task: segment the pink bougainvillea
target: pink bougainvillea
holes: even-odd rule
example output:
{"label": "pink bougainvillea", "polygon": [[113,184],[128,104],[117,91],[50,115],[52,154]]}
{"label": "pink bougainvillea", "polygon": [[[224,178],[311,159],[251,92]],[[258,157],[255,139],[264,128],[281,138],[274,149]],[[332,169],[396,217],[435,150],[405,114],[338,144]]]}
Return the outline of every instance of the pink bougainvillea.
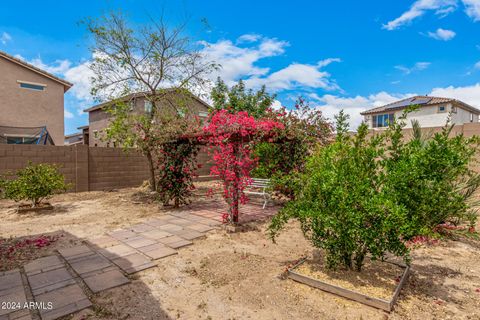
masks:
{"label": "pink bougainvillea", "polygon": [[223,196],[229,206],[229,212],[222,215],[225,222],[238,223],[238,209],[239,203],[244,204],[248,200],[244,192],[245,188],[251,184],[252,180],[250,176],[250,172],[255,166],[257,159],[252,157],[252,148],[256,141],[261,141],[266,139],[271,140],[275,133],[284,128],[283,124],[271,119],[256,119],[245,112],[231,113],[226,110],[220,110],[212,114],[207,124],[204,128],[204,138],[213,151],[213,158],[214,164],[211,169],[211,174],[219,176],[223,183]]}

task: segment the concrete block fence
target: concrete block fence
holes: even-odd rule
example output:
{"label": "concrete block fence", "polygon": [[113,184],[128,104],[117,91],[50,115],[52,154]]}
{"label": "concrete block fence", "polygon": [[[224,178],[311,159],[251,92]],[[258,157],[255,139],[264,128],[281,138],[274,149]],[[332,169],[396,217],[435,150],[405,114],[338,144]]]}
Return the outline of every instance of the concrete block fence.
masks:
{"label": "concrete block fence", "polygon": [[[84,145],[62,146],[24,145],[12,145],[0,144],[0,175],[8,174],[25,167],[29,161],[33,163],[46,163],[59,165],[61,173],[64,174],[66,182],[72,184],[70,191],[75,192],[109,190],[119,188],[140,186],[149,177],[147,161],[142,155],[134,151],[126,153],[121,149],[117,148],[91,147]],[[210,170],[209,157],[203,149],[197,158],[202,167],[198,173],[201,177],[208,175]]]}

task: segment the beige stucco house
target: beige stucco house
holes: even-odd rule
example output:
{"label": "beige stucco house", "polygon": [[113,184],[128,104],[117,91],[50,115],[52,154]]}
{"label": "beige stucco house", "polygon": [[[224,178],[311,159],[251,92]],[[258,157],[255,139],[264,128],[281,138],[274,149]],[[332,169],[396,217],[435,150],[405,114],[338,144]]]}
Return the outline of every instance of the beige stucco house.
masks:
{"label": "beige stucco house", "polygon": [[361,112],[370,129],[378,130],[387,127],[389,122],[395,118],[399,118],[407,107],[415,105],[419,107],[415,110],[407,115],[405,129],[412,128],[412,120],[417,120],[422,128],[432,127],[441,127],[445,125],[448,117],[450,116],[451,122],[455,124],[460,125],[467,123],[479,123],[479,118],[480,110],[470,105],[456,99],[426,96],[415,96]]}
{"label": "beige stucco house", "polygon": [[[168,110],[176,112],[182,112],[182,110],[187,110],[203,119],[207,117],[210,106],[197,96],[185,90],[171,89],[162,92],[162,99],[155,103],[159,104],[158,110]],[[103,139],[104,135],[104,131],[109,125],[112,115],[106,111],[107,107],[112,106],[113,102],[106,102],[91,107],[83,111],[88,112],[89,116],[88,134],[88,143],[90,147],[115,147]],[[122,97],[116,101],[129,104],[132,112],[139,114],[147,112],[151,107],[151,103],[147,98],[147,93],[136,93]]]}
{"label": "beige stucco house", "polygon": [[33,143],[64,145],[64,93],[73,85],[68,82],[34,66],[12,56],[0,50],[0,143],[10,143],[14,144]]}

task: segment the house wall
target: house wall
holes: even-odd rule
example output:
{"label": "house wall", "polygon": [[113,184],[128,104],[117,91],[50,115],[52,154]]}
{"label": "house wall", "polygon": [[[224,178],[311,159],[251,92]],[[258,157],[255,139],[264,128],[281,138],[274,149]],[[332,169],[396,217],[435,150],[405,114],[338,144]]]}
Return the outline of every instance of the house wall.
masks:
{"label": "house wall", "polygon": [[[55,144],[55,145],[64,145],[64,86],[57,82],[23,67],[4,58],[0,57],[0,126],[27,127],[35,127],[46,126]],[[22,88],[16,80],[45,84],[46,88],[42,91],[38,91]]]}
{"label": "house wall", "polygon": [[[113,148],[91,147],[79,144],[70,146],[19,145],[11,145],[1,144],[0,149],[0,176],[5,175],[9,176],[14,172],[25,167],[29,161],[33,163],[46,163],[58,165],[60,171],[65,177],[65,181],[71,185],[69,191],[74,192],[108,190],[127,187],[138,187],[150,177],[146,159],[140,154],[132,150],[129,154],[125,154],[120,148]],[[203,167],[196,172],[200,177],[209,175],[211,166],[209,162],[210,158],[204,149],[198,156],[198,162]]]}
{"label": "house wall", "polygon": [[[108,142],[102,141],[102,137],[104,137],[104,131],[109,125],[112,116],[102,109],[98,109],[89,112],[89,145],[92,146],[104,147],[111,146]],[[195,99],[178,97],[176,100],[172,98],[173,103],[177,104],[179,108],[187,108],[194,111],[197,116],[199,112],[208,112],[208,108],[202,103]],[[141,114],[145,112],[145,98],[141,97],[134,100],[134,107],[132,111],[137,114]],[[171,109],[171,105],[166,102],[160,102],[159,110],[167,108]]]}
{"label": "house wall", "polygon": [[[441,127],[445,125],[449,114],[452,110],[452,104],[448,103],[442,105],[446,106],[446,112],[439,112],[438,109],[440,105],[424,106],[408,114],[406,120],[406,129],[412,128],[412,121],[417,120],[423,128]],[[460,124],[471,123],[470,118],[471,112],[461,108],[457,107],[457,113],[452,113],[451,122],[457,124],[462,125]],[[372,114],[364,117],[368,124],[370,129],[378,130],[382,130],[382,128],[373,128],[372,123]],[[397,119],[402,116],[403,110],[394,111],[394,115]],[[473,115],[473,122],[478,122],[478,115]],[[383,112],[378,114],[383,114]]]}

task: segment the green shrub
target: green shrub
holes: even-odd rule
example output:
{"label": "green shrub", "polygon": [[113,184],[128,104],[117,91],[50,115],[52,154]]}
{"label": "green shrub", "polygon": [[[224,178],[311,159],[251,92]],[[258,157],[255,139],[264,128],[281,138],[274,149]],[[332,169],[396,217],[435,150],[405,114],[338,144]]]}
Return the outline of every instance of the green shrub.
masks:
{"label": "green shrub", "polygon": [[319,149],[308,159],[305,173],[302,177],[301,185],[296,195],[296,200],[289,203],[273,219],[269,228],[270,234],[273,238],[291,217],[300,220],[302,231],[314,246],[325,250],[327,266],[334,269],[339,265],[360,270],[367,253],[374,259],[383,257],[387,251],[403,257],[408,261],[408,250],[401,238],[405,209],[394,201],[391,195],[381,189],[383,177],[378,159],[383,156],[382,138],[367,139],[368,129],[366,125],[360,126],[354,138],[339,130],[348,119],[341,113],[338,119],[336,142]]}
{"label": "green shrub", "polygon": [[64,177],[58,170],[56,166],[47,164],[34,164],[30,163],[23,169],[19,170],[15,173],[16,177],[15,179],[0,179],[0,188],[1,194],[4,198],[11,199],[15,201],[27,200],[31,202],[32,207],[38,206],[41,202],[43,200],[56,193],[67,191],[67,186],[64,182]]}
{"label": "green shrub", "polygon": [[268,230],[273,241],[286,222],[292,218],[299,220],[304,235],[317,247],[325,250],[327,265],[332,268],[342,265],[360,270],[367,255],[374,259],[382,258],[388,253],[402,257],[408,263],[409,251],[404,242],[415,236],[433,233],[437,224],[448,223],[475,222],[476,215],[469,200],[480,184],[480,177],[469,168],[478,149],[478,137],[466,138],[462,135],[450,137],[452,127],[447,124],[443,130],[429,138],[416,134],[408,141],[403,137],[406,114],[382,133],[369,137],[367,125],[361,124],[356,134],[348,135],[346,122],[348,118],[342,112],[337,118],[337,134],[335,142],[318,150],[308,159],[305,173],[301,175],[295,191],[295,200],[288,203],[272,220]]}
{"label": "green shrub", "polygon": [[454,126],[447,123],[441,132],[433,134],[424,134],[416,121],[414,125],[414,134],[412,139],[407,142],[404,141],[402,131],[405,116],[398,122],[394,123],[386,133],[389,144],[387,149],[389,157],[385,158],[383,166],[386,174],[386,180],[384,186],[387,192],[395,195],[395,201],[403,205],[406,209],[409,228],[404,236],[410,238],[416,235],[428,235],[437,225],[445,223],[457,224],[468,221],[473,226],[477,216],[470,200],[473,193],[478,189],[480,182],[480,176],[471,169],[478,147],[479,139],[475,136],[468,139],[461,134],[454,136],[450,135]]}

